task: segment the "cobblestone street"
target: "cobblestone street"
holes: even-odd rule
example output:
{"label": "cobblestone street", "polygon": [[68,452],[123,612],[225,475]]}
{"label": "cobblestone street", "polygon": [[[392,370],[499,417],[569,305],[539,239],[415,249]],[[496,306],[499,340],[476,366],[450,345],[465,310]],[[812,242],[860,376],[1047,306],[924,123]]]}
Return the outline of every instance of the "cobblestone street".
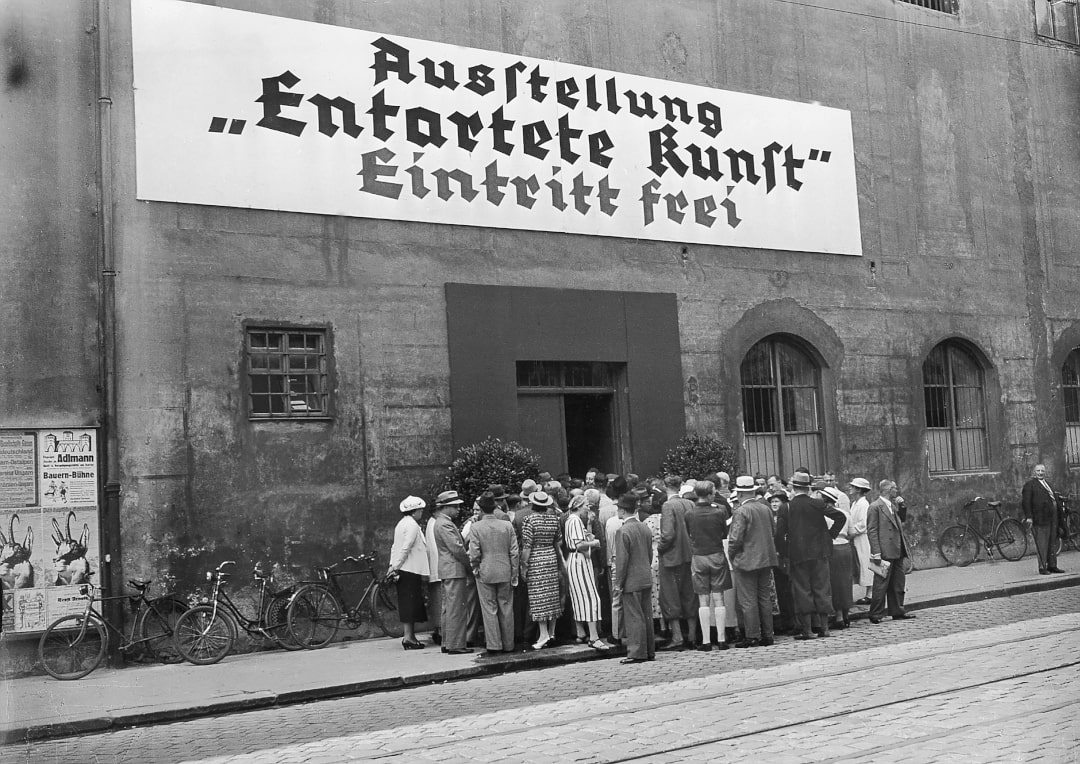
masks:
{"label": "cobblestone street", "polygon": [[1073,761],[1080,730],[1073,722],[1080,699],[1077,630],[1080,626],[1080,590],[1072,588],[921,611],[916,621],[860,624],[827,640],[800,643],[787,638],[767,649],[661,654],[655,663],[631,666],[603,661],[138,729],[8,747],[5,760],[35,762],[99,761],[324,762],[353,761],[722,761],[740,759],[785,762],[888,759],[894,761],[973,761]]}

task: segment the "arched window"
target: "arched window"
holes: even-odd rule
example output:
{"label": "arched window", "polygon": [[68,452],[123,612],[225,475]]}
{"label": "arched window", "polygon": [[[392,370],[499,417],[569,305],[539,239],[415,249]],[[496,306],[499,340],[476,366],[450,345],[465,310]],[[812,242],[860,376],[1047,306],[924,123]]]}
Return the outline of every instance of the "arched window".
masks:
{"label": "arched window", "polygon": [[988,468],[989,462],[983,368],[972,352],[960,343],[950,340],[937,345],[929,354],[923,364],[923,375],[926,433],[930,473],[970,471]]}
{"label": "arched window", "polygon": [[800,467],[809,468],[815,475],[824,470],[823,428],[821,418],[820,370],[811,356],[792,341],[780,335],[774,335],[758,342],[748,352],[741,365],[741,379],[745,448],[748,462],[747,471],[753,473],[789,475]]}
{"label": "arched window", "polygon": [[1066,434],[1065,450],[1067,463],[1071,465],[1080,465],[1080,348],[1076,348],[1071,351],[1062,368],[1062,389],[1065,412]]}

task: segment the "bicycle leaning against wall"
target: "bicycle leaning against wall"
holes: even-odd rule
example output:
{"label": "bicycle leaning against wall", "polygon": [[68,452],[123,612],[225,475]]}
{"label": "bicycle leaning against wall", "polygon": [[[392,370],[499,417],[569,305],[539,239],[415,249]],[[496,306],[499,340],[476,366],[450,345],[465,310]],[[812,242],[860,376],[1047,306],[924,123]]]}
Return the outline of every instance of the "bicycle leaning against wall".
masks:
{"label": "bicycle leaning against wall", "polygon": [[209,665],[219,662],[231,651],[238,634],[238,629],[242,629],[250,636],[271,642],[287,650],[296,650],[302,647],[291,638],[287,625],[286,613],[289,602],[297,590],[296,585],[275,591],[271,585],[272,577],[257,564],[254,570],[254,577],[259,590],[259,595],[255,618],[246,618],[224,588],[232,576],[227,568],[236,565],[235,561],[223,561],[215,570],[207,572],[207,579],[213,583],[211,599],[205,604],[198,605],[185,612],[176,625],[176,646],[183,659],[198,665]]}
{"label": "bicycle leaning against wall", "polygon": [[[358,557],[348,557],[334,565],[317,569],[320,581],[302,586],[289,603],[287,613],[288,627],[293,640],[306,648],[313,649],[324,646],[334,638],[342,622],[350,629],[358,629],[362,622],[366,611],[384,634],[389,637],[401,637],[404,629],[398,618],[396,586],[387,582],[376,570],[375,555],[362,555]],[[352,576],[365,576],[369,579],[366,586],[355,600],[346,594],[345,586]]]}
{"label": "bicycle leaning against wall", "polygon": [[[1027,551],[1028,542],[1027,531],[1017,519],[1003,517],[1000,511],[1001,501],[988,501],[984,507],[974,506],[984,498],[977,496],[965,503],[961,510],[963,518],[962,523],[946,528],[939,538],[939,551],[948,563],[960,567],[968,566],[977,558],[980,546],[985,549],[988,558],[993,559],[995,547],[1004,560],[1019,561]],[[992,532],[985,536],[972,522],[972,514],[994,512]]]}
{"label": "bicycle leaning against wall", "polygon": [[[146,579],[131,579],[128,583],[136,594],[111,597],[94,597],[95,587],[93,583],[80,584],[80,594],[87,599],[83,612],[64,616],[52,622],[41,636],[38,646],[38,659],[45,671],[56,679],[71,680],[82,678],[96,669],[104,659],[108,649],[111,632],[120,640],[119,650],[136,656],[166,662],[177,662],[181,659],[173,642],[176,625],[188,608],[185,602],[170,593],[151,600],[145,595],[152,581]],[[129,636],[106,619],[94,603],[128,598],[133,618]]]}

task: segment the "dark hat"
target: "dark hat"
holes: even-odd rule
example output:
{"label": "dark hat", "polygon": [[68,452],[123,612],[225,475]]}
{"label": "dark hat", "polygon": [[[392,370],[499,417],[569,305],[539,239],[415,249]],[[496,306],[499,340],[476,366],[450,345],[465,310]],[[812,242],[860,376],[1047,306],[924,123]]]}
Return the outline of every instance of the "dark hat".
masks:
{"label": "dark hat", "polygon": [[617,475],[610,483],[609,486],[611,490],[621,495],[627,491],[629,486],[625,477],[621,475]]}
{"label": "dark hat", "polygon": [[485,511],[489,511],[494,509],[496,505],[495,497],[492,491],[486,491],[478,498],[478,504],[481,510]]}
{"label": "dark hat", "polygon": [[635,494],[631,493],[625,493],[618,500],[618,508],[625,510],[634,510],[638,508],[639,500]]}
{"label": "dark hat", "polygon": [[809,474],[805,472],[795,472],[790,481],[793,486],[804,487],[809,488],[812,484],[811,479]]}
{"label": "dark hat", "polygon": [[504,486],[499,484],[493,484],[488,487],[488,491],[493,494],[493,498],[497,501],[505,498],[506,494]]}

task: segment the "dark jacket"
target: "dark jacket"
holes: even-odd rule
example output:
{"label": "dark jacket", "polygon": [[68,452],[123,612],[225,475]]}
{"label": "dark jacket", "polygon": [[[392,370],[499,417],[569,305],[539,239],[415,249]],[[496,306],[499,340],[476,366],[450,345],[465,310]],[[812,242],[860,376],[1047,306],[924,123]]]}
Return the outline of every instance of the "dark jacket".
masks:
{"label": "dark jacket", "polygon": [[[848,518],[842,512],[825,504],[822,500],[812,498],[807,494],[796,494],[786,506],[782,505],[778,513],[775,537],[775,544],[778,554],[793,563],[799,563],[811,560],[828,560],[832,554],[831,542],[845,525]],[[834,522],[831,529],[825,521],[826,516]]]}
{"label": "dark jacket", "polygon": [[629,517],[618,530],[615,537],[616,554],[615,581],[621,591],[630,593],[650,589],[652,585],[651,561],[652,557],[652,533],[647,526],[635,517]]}
{"label": "dark jacket", "polygon": [[660,564],[664,567],[673,567],[691,562],[692,552],[685,520],[686,513],[694,507],[694,502],[676,496],[672,496],[663,503],[661,510],[661,534],[657,547],[660,557]]}
{"label": "dark jacket", "polygon": [[1057,506],[1055,497],[1046,489],[1038,479],[1033,478],[1024,484],[1022,491],[1022,500],[1021,505],[1024,517],[1032,520],[1034,525],[1053,525],[1057,519]]}

